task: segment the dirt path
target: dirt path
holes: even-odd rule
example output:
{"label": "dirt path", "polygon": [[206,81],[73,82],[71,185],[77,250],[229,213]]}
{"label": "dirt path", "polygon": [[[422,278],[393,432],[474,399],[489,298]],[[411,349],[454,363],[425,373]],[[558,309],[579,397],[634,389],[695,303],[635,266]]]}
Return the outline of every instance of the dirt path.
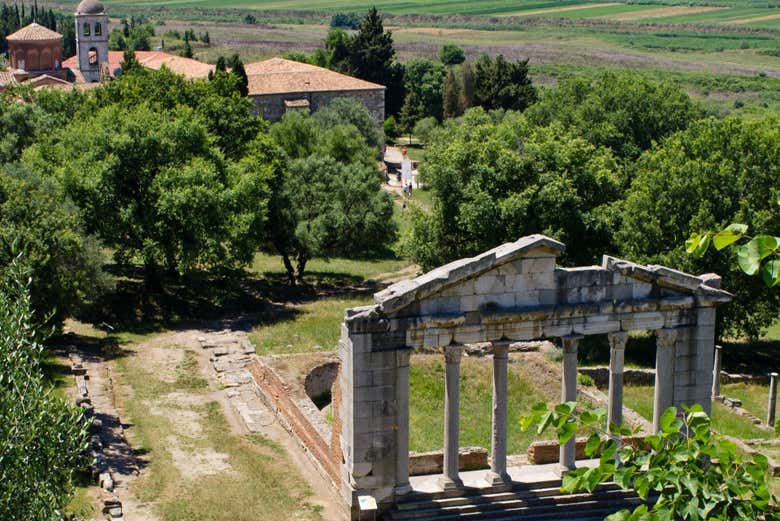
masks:
{"label": "dirt path", "polygon": [[219,402],[234,431],[238,434],[260,434],[280,444],[285,450],[301,473],[315,495],[309,501],[322,509],[323,517],[328,520],[342,519],[345,514],[334,489],[313,467],[311,461],[303,449],[277,421],[274,414],[257,395],[251,386],[251,376],[245,368],[254,354],[254,348],[249,341],[246,329],[200,330],[187,332],[195,337],[201,349],[199,359],[202,371],[218,381],[224,389],[212,393],[213,398]]}

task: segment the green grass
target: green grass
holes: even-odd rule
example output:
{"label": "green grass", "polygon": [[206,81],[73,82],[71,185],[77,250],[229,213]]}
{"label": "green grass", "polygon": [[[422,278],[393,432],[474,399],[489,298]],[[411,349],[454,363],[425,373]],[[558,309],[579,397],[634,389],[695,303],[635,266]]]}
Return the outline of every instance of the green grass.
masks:
{"label": "green grass", "polygon": [[[764,438],[773,438],[773,433],[756,428],[749,420],[734,413],[720,403],[714,402],[712,412],[712,428],[722,434],[745,439]],[[652,421],[654,390],[653,386],[624,386],[624,404],[647,419]]]}
{"label": "green grass", "polygon": [[[321,281],[330,278],[348,278],[360,282],[377,277],[379,275],[395,272],[408,266],[410,262],[404,259],[396,258],[374,259],[355,259],[334,258],[330,259],[314,259],[308,262],[306,267],[305,280],[310,281],[317,279]],[[258,253],[249,271],[271,278],[279,278],[284,276],[285,272],[281,257],[273,255]]]}
{"label": "green grass", "polygon": [[[420,14],[486,16],[514,14],[521,15],[523,11],[585,6],[590,2],[579,0],[483,0],[476,2],[465,0],[454,0],[435,2],[430,2],[423,0],[381,0],[372,4],[384,12],[396,14]],[[139,0],[131,4],[126,0],[108,0],[106,3],[119,9],[129,6],[138,7],[164,7],[182,9],[219,9],[242,8],[270,10],[312,10],[328,12],[343,11],[364,11],[367,5],[356,0],[330,0],[313,3],[302,0]],[[613,6],[597,7],[591,10],[609,14],[657,8],[661,5],[726,5],[741,9],[765,8],[768,2],[757,0],[702,0],[696,1],[682,0],[644,1]],[[572,14],[573,17],[583,16],[579,14]]]}
{"label": "green grass", "polygon": [[[445,371],[443,357],[439,355],[413,355],[410,365],[410,450],[417,452],[441,450],[443,446],[443,416]],[[492,421],[492,385],[493,365],[491,359],[464,357],[461,363],[460,386],[460,437],[459,442],[461,446],[478,446],[490,450]],[[545,402],[551,405],[557,404],[559,400],[558,384],[548,385],[538,373],[523,364],[522,359],[514,359],[514,363],[509,363],[508,378],[508,453],[513,454],[524,454],[533,441],[556,438],[554,432],[549,431],[540,436],[533,429],[527,432],[520,431],[519,418],[529,413],[534,404]],[[586,436],[593,430],[588,428],[577,435]],[[589,408],[593,407],[588,401],[582,407]]]}
{"label": "green grass", "polygon": [[327,298],[269,311],[260,315],[258,323],[250,334],[250,339],[257,347],[257,354],[284,354],[306,352],[318,349],[335,350],[340,334],[340,324],[343,319],[344,309],[371,304],[371,297],[339,297]]}
{"label": "green grass", "polygon": [[[419,452],[443,449],[444,367],[443,356],[417,355],[412,357],[410,368],[410,450]],[[490,448],[492,417],[492,362],[488,359],[477,359],[465,357],[461,364],[460,395],[460,445]],[[509,364],[508,383],[508,450],[510,454],[524,453],[530,443],[541,438],[534,432],[521,432],[518,421],[520,416],[529,413],[533,405],[540,402],[555,402],[556,396],[546,396],[533,384],[534,380],[525,371],[520,363]],[[554,434],[548,433],[547,438],[552,438]]]}
{"label": "green grass", "polygon": [[737,398],[742,401],[742,407],[746,409],[764,421],[766,420],[768,399],[768,385],[760,385],[744,383],[738,383],[736,384],[727,384],[721,386],[721,394],[725,396]]}
{"label": "green grass", "polygon": [[[129,432],[132,443],[148,454],[149,466],[133,489],[140,501],[150,503],[162,521],[208,520],[221,521],[246,521],[260,519],[280,519],[295,511],[296,519],[313,520],[321,519],[317,508],[308,503],[309,490],[288,459],[279,449],[278,445],[260,436],[242,437],[232,434],[219,404],[211,400],[209,388],[201,383],[185,385],[186,402],[171,402],[169,396],[182,391],[182,382],[199,382],[203,378],[198,368],[187,354],[176,368],[177,377],[174,381],[161,379],[159,361],[151,362],[141,354],[117,360],[119,383],[132,391],[119,398],[133,427]],[[212,471],[208,473],[183,470],[182,465],[200,467],[204,458],[210,455],[227,466],[208,466]],[[163,349],[178,350],[174,345]]]}

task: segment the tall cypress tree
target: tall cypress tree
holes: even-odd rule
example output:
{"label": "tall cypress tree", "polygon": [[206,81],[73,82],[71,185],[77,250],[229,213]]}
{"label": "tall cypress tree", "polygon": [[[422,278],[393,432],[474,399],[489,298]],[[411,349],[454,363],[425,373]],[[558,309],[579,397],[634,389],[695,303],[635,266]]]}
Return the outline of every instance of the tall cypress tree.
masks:
{"label": "tall cypress tree", "polygon": [[388,113],[394,113],[401,108],[403,100],[403,87],[402,72],[394,65],[395,51],[393,44],[392,32],[384,30],[382,18],[375,7],[372,7],[360,21],[359,30],[350,41],[348,72],[359,78],[386,86],[385,97],[385,103]]}
{"label": "tall cypress tree", "polygon": [[442,85],[442,93],[443,115],[446,118],[456,117],[462,114],[460,107],[460,101],[461,91],[459,78],[451,67]]}
{"label": "tall cypress tree", "polygon": [[234,54],[229,60],[228,64],[231,68],[231,72],[239,77],[240,81],[240,92],[242,96],[248,96],[248,77],[246,73],[242,62],[238,54]]}

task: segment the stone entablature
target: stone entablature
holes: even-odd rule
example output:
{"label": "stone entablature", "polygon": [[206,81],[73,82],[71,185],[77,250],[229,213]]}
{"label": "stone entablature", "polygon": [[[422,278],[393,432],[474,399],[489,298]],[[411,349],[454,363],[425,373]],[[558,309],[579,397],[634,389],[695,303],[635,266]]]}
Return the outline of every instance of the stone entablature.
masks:
{"label": "stone entablature", "polygon": [[[655,421],[667,406],[700,403],[709,411],[715,328],[715,305],[729,301],[731,295],[719,288],[720,279],[715,274],[698,277],[660,266],[643,266],[605,255],[602,266],[575,268],[555,268],[556,258],[564,251],[564,245],[547,237],[534,234],[472,258],[458,260],[412,280],[400,282],[375,295],[375,305],[346,310],[339,347],[341,404],[338,411],[341,427],[341,488],[346,503],[354,508],[358,495],[371,494],[386,508],[400,495],[409,491],[409,353],[416,348],[442,347],[446,360],[444,473],[441,483],[443,489],[458,487],[458,365],[464,344],[491,342],[500,347],[516,341],[559,339],[564,348],[562,400],[575,400],[577,344],[582,335],[609,333],[612,359],[610,366],[610,418],[618,424],[622,421],[622,380],[625,333],[632,330],[656,330],[659,348],[656,374]],[[494,484],[506,479],[506,365],[504,356],[494,356],[494,403],[491,480]],[[560,463],[566,468],[574,466],[574,441],[561,447]]]}

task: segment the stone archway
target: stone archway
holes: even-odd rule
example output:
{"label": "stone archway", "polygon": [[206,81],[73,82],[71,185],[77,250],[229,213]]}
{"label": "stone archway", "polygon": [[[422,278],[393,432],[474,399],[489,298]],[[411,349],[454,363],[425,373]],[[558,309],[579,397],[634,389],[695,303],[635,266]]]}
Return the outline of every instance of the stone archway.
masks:
{"label": "stone archway", "polygon": [[[346,310],[339,347],[341,366],[339,377],[342,466],[342,494],[354,513],[359,495],[372,495],[386,509],[411,490],[409,478],[409,355],[417,347],[442,347],[446,361],[444,471],[439,483],[443,491],[461,486],[458,470],[458,434],[459,370],[464,344],[490,342],[494,344],[492,467],[486,478],[496,484],[509,480],[506,467],[506,347],[510,342],[559,338],[563,345],[562,400],[576,400],[577,341],[585,335],[608,334],[610,343],[610,421],[622,422],[622,389],[623,355],[629,330],[655,330],[657,350],[654,428],[660,415],[669,406],[700,403],[709,411],[715,332],[715,306],[730,301],[730,294],[720,289],[720,278],[713,274],[698,277],[660,266],[644,266],[605,255],[601,266],[556,268],[556,260],[566,246],[543,235],[532,235],[498,247],[476,257],[458,260],[411,280],[400,282],[375,295],[375,305]],[[561,447],[560,464],[563,469],[574,467],[575,448],[573,440]]]}

